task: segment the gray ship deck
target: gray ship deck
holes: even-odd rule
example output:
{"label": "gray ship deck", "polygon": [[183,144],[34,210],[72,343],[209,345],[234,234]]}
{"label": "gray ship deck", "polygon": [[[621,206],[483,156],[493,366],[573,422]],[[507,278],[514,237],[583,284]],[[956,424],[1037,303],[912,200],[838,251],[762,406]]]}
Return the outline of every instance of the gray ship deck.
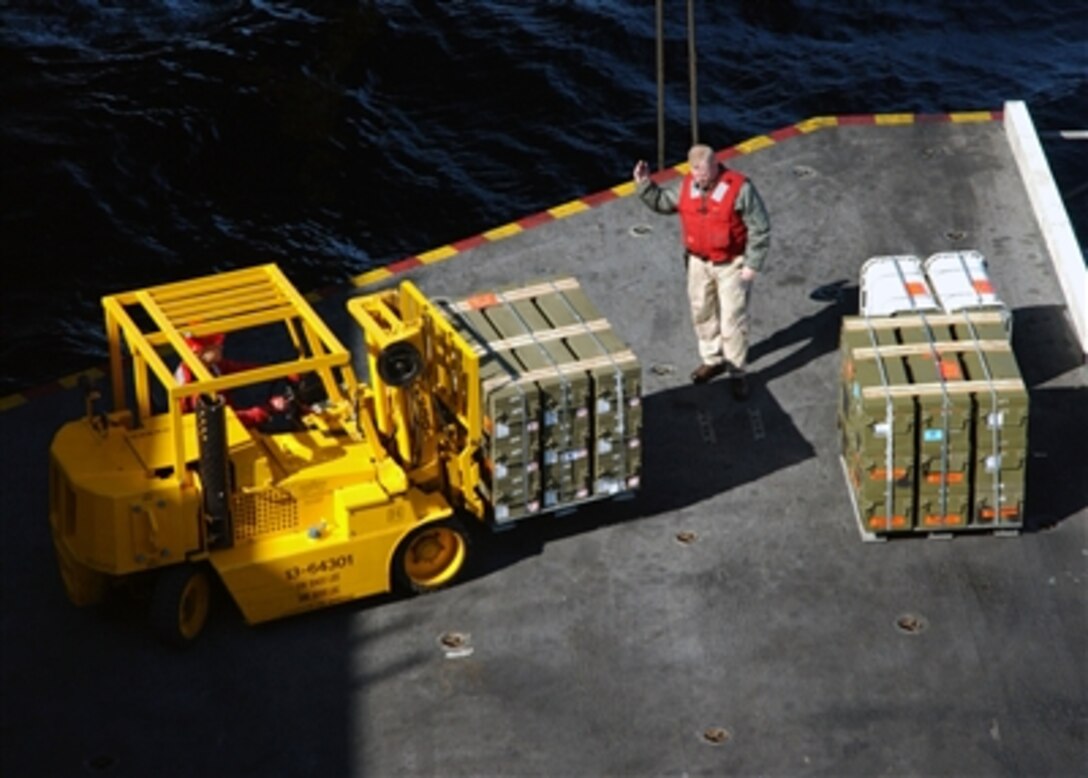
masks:
{"label": "gray ship deck", "polygon": [[[595,208],[562,208],[530,229],[502,229],[482,240],[403,263],[386,283],[410,276],[430,295],[450,296],[557,275],[574,275],[644,364],[644,485],[636,500],[589,505],[570,516],[535,519],[482,540],[470,579],[450,590],[414,599],[377,598],[249,629],[230,606],[219,608],[198,645],[181,654],[158,645],[137,618],[72,608],[58,579],[48,533],[46,450],[55,427],[82,412],[76,391],[44,393],[1,412],[4,484],[2,766],[3,775],[639,776],[662,775],[1075,775],[1088,766],[1088,488],[1088,374],[1050,258],[1000,121],[851,123],[781,134],[728,161],[757,182],[775,225],[772,254],[753,294],[753,394],[745,405],[732,401],[725,382],[689,386],[695,351],[686,311],[675,218],[654,216],[631,196],[591,198]],[[840,467],[836,417],[839,319],[856,311],[858,268],[869,256],[975,247],[988,258],[995,288],[1014,313],[1014,346],[1031,400],[1027,527],[1017,538],[959,534],[949,541],[913,538],[877,544],[861,541]],[[328,294],[317,305],[344,333],[342,294]],[[461,647],[443,646],[446,633],[461,635]]]}

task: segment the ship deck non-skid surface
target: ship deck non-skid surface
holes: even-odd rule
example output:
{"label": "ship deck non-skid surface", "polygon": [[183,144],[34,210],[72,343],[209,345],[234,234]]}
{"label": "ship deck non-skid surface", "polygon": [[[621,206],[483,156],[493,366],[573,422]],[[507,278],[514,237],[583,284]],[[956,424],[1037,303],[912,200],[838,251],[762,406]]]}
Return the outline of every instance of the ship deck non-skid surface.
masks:
{"label": "ship deck non-skid surface", "polygon": [[[729,161],[758,184],[773,221],[773,248],[752,297],[751,399],[736,403],[724,381],[690,385],[696,354],[688,318],[676,219],[652,214],[634,197],[623,197],[406,272],[427,294],[452,300],[541,278],[574,276],[642,365],[642,484],[635,499],[589,504],[572,514],[529,519],[479,541],[471,578],[450,590],[414,599],[379,598],[248,629],[229,607],[218,611],[198,645],[181,654],[158,646],[135,616],[76,609],[65,600],[48,537],[46,451],[52,431],[83,408],[74,390],[41,397],[3,413],[4,465],[2,772],[6,775],[367,775],[515,776],[784,775],[1074,775],[1086,766],[1088,619],[1086,576],[1088,380],[1056,279],[1000,122],[837,126],[794,136]],[[915,537],[876,544],[861,541],[839,459],[840,327],[857,309],[859,267],[868,257],[965,249],[979,250],[989,261],[992,284],[1013,315],[1012,343],[1030,398],[1024,531],[1012,539],[972,533],[942,543]],[[332,296],[318,305],[349,345],[343,301]]]}

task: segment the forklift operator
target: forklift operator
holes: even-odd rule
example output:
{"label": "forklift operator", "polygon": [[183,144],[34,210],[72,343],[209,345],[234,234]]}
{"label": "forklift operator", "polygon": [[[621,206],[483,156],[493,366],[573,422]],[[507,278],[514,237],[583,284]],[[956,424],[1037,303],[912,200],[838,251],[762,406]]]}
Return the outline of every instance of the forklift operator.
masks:
{"label": "forklift operator", "polygon": [[[252,368],[255,364],[226,358],[224,355],[225,333],[217,333],[205,336],[187,336],[186,342],[190,349],[195,353],[214,376],[224,375]],[[240,422],[248,429],[254,428],[269,422],[273,413],[285,413],[288,408],[288,402],[285,397],[277,395],[270,397],[266,403],[246,408],[238,408],[234,406],[229,395],[225,395],[226,402],[234,411]],[[182,362],[176,370],[175,376],[180,384],[184,385],[191,382],[193,378],[191,370]],[[196,399],[193,395],[182,399],[182,412],[190,412],[196,409]]]}

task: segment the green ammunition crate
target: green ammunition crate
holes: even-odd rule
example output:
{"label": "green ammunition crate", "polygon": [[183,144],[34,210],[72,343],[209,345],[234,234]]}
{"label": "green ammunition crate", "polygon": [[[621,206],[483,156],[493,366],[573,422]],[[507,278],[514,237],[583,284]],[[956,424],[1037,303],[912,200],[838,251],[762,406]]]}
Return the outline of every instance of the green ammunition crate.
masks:
{"label": "green ammunition crate", "polygon": [[516,366],[520,375],[531,375],[541,401],[540,433],[541,465],[543,480],[542,507],[546,509],[588,497],[590,492],[589,452],[590,420],[589,408],[591,388],[588,378],[583,371],[566,369],[573,357],[561,341],[545,336],[552,328],[539,314],[532,298],[524,299],[515,294],[503,304],[490,306],[469,314],[473,317],[484,320],[495,334],[489,345],[507,348],[502,353]]}
{"label": "green ammunition crate", "polygon": [[593,389],[594,401],[592,405],[594,437],[591,448],[592,466],[595,474],[593,490],[597,495],[625,490],[624,477],[641,472],[641,369],[635,357],[611,331],[599,331],[570,337],[566,342],[574,354],[587,366]]}
{"label": "green ammunition crate", "polygon": [[[483,472],[490,492],[489,499],[495,510],[497,519],[509,521],[538,513],[541,509],[540,498],[542,476],[540,468],[541,450],[539,424],[541,399],[539,391],[515,382],[521,368],[506,355],[480,348],[480,373],[484,406],[484,452]],[[448,315],[450,320],[461,335],[471,344],[496,336],[486,321],[477,317]],[[498,391],[486,391],[490,386],[502,386]]]}
{"label": "green ammunition crate", "polygon": [[974,482],[972,523],[978,526],[1020,526],[1024,510],[1026,451],[1011,449],[995,454],[980,451],[975,470],[976,476]]}
{"label": "green ammunition crate", "polygon": [[839,421],[844,468],[862,534],[882,535],[904,532],[943,532],[987,528],[1016,529],[1023,525],[1024,467],[1027,442],[1028,398],[1000,312],[967,311],[954,314],[916,313],[887,317],[845,317],[840,340],[841,378]]}
{"label": "green ammunition crate", "polygon": [[539,310],[553,328],[572,330],[571,334],[564,338],[564,343],[577,359],[585,363],[593,384],[594,408],[594,428],[598,437],[606,433],[619,438],[627,439],[639,435],[641,430],[641,368],[636,358],[623,341],[610,329],[580,288],[569,288],[561,295],[542,296],[538,300]]}
{"label": "green ammunition crate", "polygon": [[455,328],[473,345],[481,360],[481,386],[485,412],[485,473],[497,522],[509,521],[538,512],[558,510],[596,497],[638,488],[641,472],[641,368],[637,359],[588,299],[575,278],[563,278],[480,294],[441,306]]}
{"label": "green ammunition crate", "polygon": [[873,532],[897,532],[911,529],[917,512],[916,501],[916,475],[913,467],[906,465],[900,460],[896,460],[890,469],[886,468],[883,460],[875,460],[849,451],[845,456],[848,479],[854,498],[868,531]]}
{"label": "green ammunition crate", "polygon": [[593,493],[599,495],[619,492],[637,488],[641,472],[642,454],[640,437],[634,436],[626,439],[605,435],[597,438],[594,453],[594,474]]}
{"label": "green ammunition crate", "polygon": [[925,532],[945,532],[965,528],[969,520],[970,493],[966,490],[949,491],[941,495],[931,494],[919,495],[917,530]]}

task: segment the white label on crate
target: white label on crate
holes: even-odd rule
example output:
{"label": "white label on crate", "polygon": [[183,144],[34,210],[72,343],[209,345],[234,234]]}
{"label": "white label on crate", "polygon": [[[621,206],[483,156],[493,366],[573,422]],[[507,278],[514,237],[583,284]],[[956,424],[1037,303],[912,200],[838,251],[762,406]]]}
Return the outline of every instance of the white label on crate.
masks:
{"label": "white label on crate", "polygon": [[598,494],[614,494],[620,491],[620,483],[615,479],[601,479],[596,482],[595,487],[595,492]]}
{"label": "white label on crate", "polygon": [[509,510],[508,506],[504,505],[497,505],[495,508],[495,516],[496,520],[506,520],[509,516]]}
{"label": "white label on crate", "polygon": [[534,459],[526,464],[526,470],[529,472],[536,472],[538,468],[538,464]]}
{"label": "white label on crate", "polygon": [[506,424],[500,423],[495,424],[495,435],[497,439],[502,439],[508,437],[510,433],[510,428]]}
{"label": "white label on crate", "polygon": [[544,460],[545,464],[556,464],[559,460],[559,455],[557,451],[550,449],[544,451]]}
{"label": "white label on crate", "polygon": [[563,462],[567,463],[579,460],[584,458],[588,455],[585,449],[576,449],[563,452],[560,457]]}
{"label": "white label on crate", "polygon": [[613,448],[612,443],[608,438],[602,438],[598,440],[597,452],[602,454],[611,452]]}
{"label": "white label on crate", "polygon": [[627,479],[627,486],[630,488],[636,488],[639,486],[640,480],[639,476],[633,476]]}
{"label": "white label on crate", "polygon": [[540,509],[540,505],[538,501],[532,501],[527,503],[526,507],[528,512],[535,513]]}
{"label": "white label on crate", "polygon": [[589,412],[589,409],[584,407],[579,407],[576,412],[576,418],[583,418],[587,416]]}
{"label": "white label on crate", "polygon": [[628,447],[632,449],[636,449],[640,447],[640,438],[631,438],[628,442]]}
{"label": "white label on crate", "polygon": [[889,436],[890,426],[887,422],[880,422],[872,425],[874,435],[878,437],[885,437]]}
{"label": "white label on crate", "polygon": [[1000,469],[1002,457],[999,453],[998,455],[990,455],[985,458],[985,468],[987,472],[995,472]]}
{"label": "white label on crate", "polygon": [[944,433],[942,429],[923,429],[923,442],[938,442],[942,441],[944,437]]}
{"label": "white label on crate", "polygon": [[1003,427],[1004,423],[1004,411],[998,411],[987,415],[987,425],[990,429]]}
{"label": "white label on crate", "polygon": [[505,478],[508,473],[508,469],[505,464],[501,463],[496,463],[495,468],[495,476],[498,478]]}
{"label": "white label on crate", "polygon": [[539,429],[539,422],[536,420],[532,420],[527,422],[525,426],[527,431],[534,432]]}
{"label": "white label on crate", "polygon": [[558,493],[554,490],[549,490],[544,492],[544,505],[549,506],[554,505],[558,503]]}
{"label": "white label on crate", "polygon": [[611,402],[605,399],[598,399],[596,407],[598,413],[609,413],[612,407]]}
{"label": "white label on crate", "polygon": [[628,402],[629,406],[634,407],[639,406],[641,402],[640,397],[636,397],[631,398]]}
{"label": "white label on crate", "polygon": [[558,422],[558,415],[557,411],[553,410],[549,410],[544,412],[544,417],[543,422],[545,426],[555,426]]}

